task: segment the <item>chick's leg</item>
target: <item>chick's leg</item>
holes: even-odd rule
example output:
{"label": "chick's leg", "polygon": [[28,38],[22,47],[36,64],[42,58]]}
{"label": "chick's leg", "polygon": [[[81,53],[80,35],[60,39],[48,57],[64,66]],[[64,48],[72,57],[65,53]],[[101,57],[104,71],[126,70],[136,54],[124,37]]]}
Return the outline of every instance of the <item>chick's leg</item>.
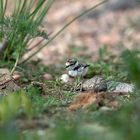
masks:
{"label": "chick's leg", "polygon": [[77,88],[80,89],[80,93],[82,90],[82,86],[83,80],[82,76],[78,77],[77,78]]}

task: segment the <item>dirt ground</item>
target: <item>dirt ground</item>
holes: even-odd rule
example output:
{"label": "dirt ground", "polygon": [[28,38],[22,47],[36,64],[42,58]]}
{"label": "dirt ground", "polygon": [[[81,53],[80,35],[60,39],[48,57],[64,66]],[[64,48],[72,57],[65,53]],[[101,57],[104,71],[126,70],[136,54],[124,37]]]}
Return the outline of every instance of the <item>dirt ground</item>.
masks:
{"label": "dirt ground", "polygon": [[[98,55],[99,48],[105,46],[109,52],[110,51],[116,55],[120,54],[126,47],[130,49],[139,47],[140,33],[140,28],[139,24],[140,18],[140,12],[138,4],[131,0],[129,0],[129,4],[126,0],[120,1],[122,0],[115,0],[114,3],[110,1],[103,5],[99,7],[94,11],[91,12],[70,25],[56,40],[45,48],[39,53],[37,55],[38,58],[42,59],[43,64],[47,64],[58,63],[58,60],[63,60],[64,58],[75,57],[83,57],[89,56],[91,61],[95,61]],[[52,33],[52,35],[65,24],[79,13],[95,4],[99,2],[98,0],[94,1],[88,0],[85,3],[84,0],[60,0],[56,1],[46,18],[44,22],[44,26],[48,32]]]}

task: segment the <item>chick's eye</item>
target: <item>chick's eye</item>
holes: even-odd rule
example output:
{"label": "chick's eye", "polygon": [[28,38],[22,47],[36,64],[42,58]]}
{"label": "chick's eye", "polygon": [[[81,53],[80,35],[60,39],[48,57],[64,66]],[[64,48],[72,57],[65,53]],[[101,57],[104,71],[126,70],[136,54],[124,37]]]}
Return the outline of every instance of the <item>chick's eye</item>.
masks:
{"label": "chick's eye", "polygon": [[68,59],[69,62],[74,61],[72,59]]}
{"label": "chick's eye", "polygon": [[72,61],[71,64],[75,64],[75,61]]}

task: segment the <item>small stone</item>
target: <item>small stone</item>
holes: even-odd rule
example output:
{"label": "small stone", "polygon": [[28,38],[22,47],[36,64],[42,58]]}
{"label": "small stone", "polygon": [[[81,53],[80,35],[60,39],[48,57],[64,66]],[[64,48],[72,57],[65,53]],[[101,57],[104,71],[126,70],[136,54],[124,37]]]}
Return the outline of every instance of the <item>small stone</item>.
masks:
{"label": "small stone", "polygon": [[117,108],[119,106],[119,102],[114,100],[115,101],[111,101],[108,103],[108,107],[115,108]]}
{"label": "small stone", "polygon": [[10,94],[8,93],[13,93],[15,91],[19,90],[20,88],[14,81],[14,80],[10,74],[10,72],[6,69],[0,69],[0,93],[1,95],[0,96],[4,96]]}
{"label": "small stone", "polygon": [[10,71],[8,69],[4,68],[0,68],[0,75],[5,74],[9,74],[10,76]]}
{"label": "small stone", "polygon": [[107,86],[104,80],[101,76],[94,76],[94,77],[85,81],[82,86],[83,89],[84,90],[91,90],[97,92],[106,91],[107,90]]}
{"label": "small stone", "polygon": [[111,110],[112,110],[112,108],[105,106],[102,107],[98,110],[105,112]]}
{"label": "small stone", "polygon": [[60,78],[61,82],[64,83],[72,83],[73,82],[73,78],[69,77],[69,75],[67,74],[62,74]]}
{"label": "small stone", "polygon": [[19,74],[15,74],[11,77],[15,78],[13,79],[16,80],[20,79],[21,76]]}
{"label": "small stone", "polygon": [[43,78],[46,80],[52,80],[53,78],[51,74],[47,73],[43,75]]}
{"label": "small stone", "polygon": [[110,92],[119,93],[131,93],[135,90],[135,86],[132,84],[125,83],[123,82],[118,82],[111,81],[107,82],[108,91]]}

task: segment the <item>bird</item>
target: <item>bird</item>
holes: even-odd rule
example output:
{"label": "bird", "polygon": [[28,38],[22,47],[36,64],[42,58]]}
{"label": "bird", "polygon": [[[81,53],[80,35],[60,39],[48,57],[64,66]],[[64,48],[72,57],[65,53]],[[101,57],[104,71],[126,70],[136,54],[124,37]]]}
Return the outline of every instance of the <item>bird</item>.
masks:
{"label": "bird", "polygon": [[74,85],[74,89],[75,91],[80,84],[80,91],[82,91],[82,78],[87,74],[88,70],[88,69],[90,65],[86,64],[83,64],[78,61],[79,60],[73,59],[68,59],[66,63],[65,62],[65,67],[68,72],[69,77],[76,78],[76,81]]}
{"label": "bird", "polygon": [[87,74],[89,66],[91,65],[87,64],[83,64],[78,61],[79,60],[73,59],[68,59],[66,63],[65,62],[65,67],[68,72],[68,75],[71,77],[83,77]]}

